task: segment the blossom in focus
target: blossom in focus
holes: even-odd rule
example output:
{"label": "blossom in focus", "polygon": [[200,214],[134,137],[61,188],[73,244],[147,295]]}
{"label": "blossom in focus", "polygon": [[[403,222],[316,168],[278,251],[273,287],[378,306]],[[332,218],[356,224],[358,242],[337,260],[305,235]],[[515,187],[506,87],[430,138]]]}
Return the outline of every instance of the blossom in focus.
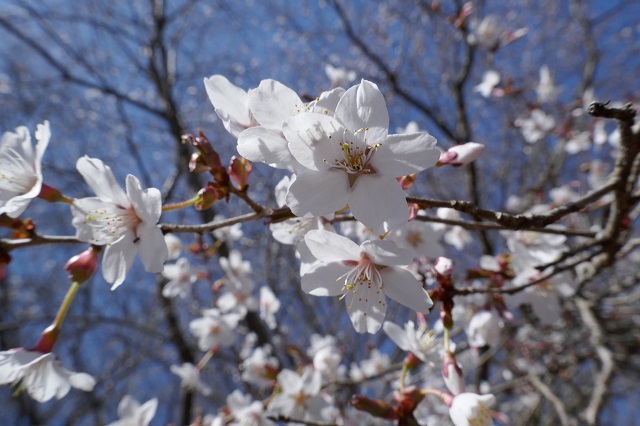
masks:
{"label": "blossom in focus", "polygon": [[439,157],[439,152],[435,147],[436,140],[426,132],[388,135],[389,117],[384,98],[376,85],[365,79],[359,84],[349,88],[339,100],[334,116],[312,113],[302,113],[288,119],[283,126],[283,132],[288,141],[289,150],[302,167],[296,174],[296,180],[290,185],[286,203],[297,216],[313,215],[324,216],[348,206],[356,219],[380,234],[408,221],[408,208],[403,189],[395,178],[419,172],[435,165]]}
{"label": "blossom in focus", "polygon": [[24,388],[31,397],[39,402],[45,402],[55,397],[59,400],[68,393],[71,387],[86,391],[92,391],[95,385],[95,378],[85,373],[75,373],[64,368],[53,353],[45,353],[38,351],[18,348],[0,352],[0,385],[15,385],[21,381],[20,388]]}
{"label": "blossom in focus", "polygon": [[154,398],[141,405],[139,402],[127,394],[120,402],[118,406],[118,412],[119,420],[108,424],[107,426],[148,426],[156,413],[158,402],[157,398]]}
{"label": "blossom in focus", "polygon": [[170,371],[181,378],[181,386],[190,391],[197,391],[206,396],[210,395],[212,391],[210,387],[203,383],[200,379],[200,371],[197,367],[190,363],[183,363],[181,366],[175,365],[170,366]]}
{"label": "blossom in focus", "polygon": [[201,351],[207,351],[217,346],[226,347],[231,345],[234,340],[233,331],[242,317],[236,313],[232,313],[222,314],[219,309],[212,308],[204,311],[202,317],[192,320],[189,325],[190,332],[198,338],[198,345]]}
{"label": "blossom in focus", "polygon": [[480,395],[473,393],[462,393],[455,396],[449,409],[450,417],[455,426],[492,426],[493,424],[490,408],[497,401],[493,394]]}
{"label": "blossom in focus", "polygon": [[288,143],[283,134],[283,123],[291,117],[306,112],[315,112],[326,115],[332,115],[340,98],[345,91],[341,87],[321,94],[319,98],[309,103],[304,103],[295,92],[278,81],[269,79],[261,81],[258,87],[249,91],[249,108],[259,126],[253,127],[244,131],[239,135],[237,149],[240,155],[254,162],[263,162],[273,167],[291,170],[300,168],[299,164],[289,150]]}
{"label": "blossom in focus", "polygon": [[434,357],[438,352],[439,344],[437,343],[434,330],[428,330],[427,324],[422,324],[416,329],[414,322],[410,320],[405,323],[404,329],[394,323],[386,320],[383,325],[383,329],[385,333],[398,347],[404,351],[410,352],[423,362],[433,364]]}
{"label": "blossom in focus", "polygon": [[214,75],[204,79],[205,88],[210,100],[214,107],[216,113],[222,121],[225,128],[232,135],[237,138],[242,131],[248,128],[259,125],[253,117],[249,108],[249,97],[246,91],[236,86],[225,77],[221,75]]}
{"label": "blossom in focus", "polygon": [[5,132],[0,141],[0,214],[6,214],[10,217],[15,218],[22,214],[32,200],[40,194],[43,179],[41,165],[43,154],[48,145],[50,137],[50,130],[48,121],[38,125],[35,135],[36,141],[35,150],[32,145],[30,133],[26,127],[20,126],[13,132]]}
{"label": "blossom in focus", "polygon": [[531,111],[528,117],[521,117],[516,120],[515,125],[520,128],[523,137],[527,143],[535,143],[547,136],[547,134],[555,127],[555,119],[550,115],[544,112],[543,110],[536,108]]}
{"label": "blossom in focus", "polygon": [[162,211],[160,191],[154,188],[142,190],[139,180],[130,174],[126,179],[126,194],[117,183],[111,169],[98,159],[85,156],[77,160],[77,169],[97,196],[75,200],[71,209],[74,217],[72,223],[76,230],[76,236],[79,240],[97,245],[106,245],[102,262],[102,272],[105,280],[112,285],[112,291],[123,282],[134,261],[137,251],[147,272],[157,273],[162,272],[164,263],[168,256],[168,249],[162,232],[157,226]]}
{"label": "blossom in focus", "polygon": [[427,313],[433,302],[412,273],[401,267],[410,263],[412,259],[411,251],[397,247],[392,241],[380,240],[366,241],[359,246],[349,239],[328,231],[318,230],[307,233],[305,240],[309,249],[317,261],[302,277],[302,288],[305,292],[318,296],[340,296],[345,299],[349,316],[356,331],[360,333],[376,333],[381,326],[386,314],[386,296],[420,313]]}
{"label": "blossom in focus", "polygon": [[177,296],[181,298],[185,298],[190,290],[193,283],[198,279],[197,274],[193,272],[189,260],[186,258],[181,258],[174,264],[165,265],[162,274],[169,282],[164,287],[162,293],[165,298],[173,298]]}

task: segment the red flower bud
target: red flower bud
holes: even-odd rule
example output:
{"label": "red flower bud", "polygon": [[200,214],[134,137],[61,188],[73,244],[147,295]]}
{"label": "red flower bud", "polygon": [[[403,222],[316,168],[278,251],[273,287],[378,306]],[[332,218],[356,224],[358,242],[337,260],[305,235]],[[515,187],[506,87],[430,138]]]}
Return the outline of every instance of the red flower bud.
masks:
{"label": "red flower bud", "polygon": [[80,284],[89,279],[96,270],[98,261],[98,254],[101,249],[95,246],[93,246],[79,254],[74,256],[66,263],[65,268],[69,275],[69,279],[73,282]]}
{"label": "red flower bud", "polygon": [[397,419],[397,416],[394,407],[384,401],[373,399],[360,395],[354,394],[351,399],[350,404],[359,410],[364,411],[376,417],[378,417],[393,420]]}
{"label": "red flower bud", "polygon": [[39,338],[34,347],[28,350],[35,351],[45,353],[49,353],[52,351],[53,347],[56,342],[60,332],[60,329],[53,324],[45,329],[41,334]]}

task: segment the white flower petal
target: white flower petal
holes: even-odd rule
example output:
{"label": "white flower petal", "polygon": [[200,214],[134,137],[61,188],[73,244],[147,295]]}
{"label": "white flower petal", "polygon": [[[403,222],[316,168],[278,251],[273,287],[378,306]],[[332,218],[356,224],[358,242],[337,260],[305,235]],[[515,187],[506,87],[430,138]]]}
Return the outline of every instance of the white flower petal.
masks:
{"label": "white flower petal", "polygon": [[269,129],[281,130],[283,122],[296,113],[304,111],[305,107],[303,103],[295,92],[276,80],[268,79],[262,81],[258,87],[249,91],[249,101],[250,109],[257,122],[262,126]]}
{"label": "white flower petal", "polygon": [[293,169],[297,166],[297,162],[289,150],[288,143],[279,130],[272,130],[262,127],[252,127],[239,134],[237,149],[240,155],[254,162],[262,162],[276,168]]}
{"label": "white flower petal", "polygon": [[393,241],[387,240],[376,240],[372,241],[365,241],[362,245],[362,250],[366,252],[374,263],[378,265],[389,266],[403,266],[407,265],[412,261],[413,257],[409,250],[398,247]]}
{"label": "white flower petal", "polygon": [[404,134],[390,135],[384,139],[376,154],[372,159],[372,165],[374,169],[380,173],[394,177],[398,177],[419,172],[434,166],[440,157],[440,151],[435,148],[436,140],[434,137],[426,133],[414,133],[412,134]]}
{"label": "white flower petal", "polygon": [[383,95],[375,84],[366,80],[362,80],[361,83],[352,87],[347,90],[340,100],[336,108],[335,116],[345,127],[351,131],[363,128],[369,128],[369,134],[374,143],[388,134],[389,118],[385,101]]}
{"label": "white flower petal", "polygon": [[356,287],[356,291],[347,291],[345,294],[345,300],[349,316],[356,331],[360,333],[369,333],[374,334],[379,330],[386,315],[386,302],[384,292],[379,288],[374,285],[369,286],[359,283]]}
{"label": "white flower petal", "polygon": [[145,190],[142,190],[139,179],[132,175],[127,175],[126,182],[127,194],[138,218],[144,222],[148,222],[154,224],[158,222],[162,212],[161,199],[161,195],[159,190],[155,188],[149,188]]}
{"label": "white flower petal", "polygon": [[333,232],[322,230],[311,230],[305,236],[305,241],[312,254],[319,260],[325,262],[340,262],[344,260],[353,260],[357,261],[360,257],[361,249],[358,245],[349,239]]}
{"label": "white flower petal", "polygon": [[302,290],[314,296],[338,296],[342,294],[344,282],[337,280],[342,276],[353,268],[337,263],[330,263],[318,262],[313,269],[301,276],[301,282]]}
{"label": "white flower petal", "polygon": [[169,254],[167,246],[162,232],[155,223],[142,222],[137,228],[140,259],[144,265],[147,272],[156,273],[162,272],[164,268],[164,263],[167,259]]}
{"label": "white flower petal", "polygon": [[394,177],[380,174],[360,175],[351,189],[348,200],[350,209],[356,218],[366,226],[372,228],[377,234],[381,234],[403,224],[407,223],[409,215],[404,191]]}
{"label": "white flower petal", "polygon": [[115,290],[124,280],[126,275],[133,265],[136,253],[136,246],[131,232],[120,240],[110,245],[107,245],[103,255],[102,264],[102,273],[105,280],[112,285],[111,290]]}
{"label": "white flower petal", "polygon": [[347,204],[349,191],[349,187],[347,175],[341,171],[333,170],[321,172],[307,169],[297,175],[296,179],[289,188],[287,196],[287,204],[295,215],[302,216],[309,214],[316,216],[325,216],[343,208]]}
{"label": "white flower petal", "polygon": [[338,121],[332,117],[320,114],[310,113],[304,113],[292,117],[285,122],[283,126],[283,132],[286,138],[289,142],[288,146],[289,150],[296,160],[305,167],[314,170],[323,170],[329,167],[328,163],[333,161],[336,156],[334,150],[334,144],[337,145],[342,141],[343,133],[343,128]]}
{"label": "white flower petal", "polygon": [[433,303],[428,294],[422,287],[410,271],[397,267],[386,267],[379,272],[382,277],[383,290],[386,295],[397,302],[417,312],[428,314]]}
{"label": "white flower petal", "polygon": [[407,334],[403,328],[394,323],[386,320],[383,324],[383,329],[385,333],[399,348],[405,351],[410,351],[411,347]]}
{"label": "white flower petal", "polygon": [[106,201],[111,201],[119,205],[123,208],[127,208],[131,203],[125,193],[118,184],[109,166],[106,166],[101,160],[84,156],[77,160],[76,167],[94,193],[100,198]]}

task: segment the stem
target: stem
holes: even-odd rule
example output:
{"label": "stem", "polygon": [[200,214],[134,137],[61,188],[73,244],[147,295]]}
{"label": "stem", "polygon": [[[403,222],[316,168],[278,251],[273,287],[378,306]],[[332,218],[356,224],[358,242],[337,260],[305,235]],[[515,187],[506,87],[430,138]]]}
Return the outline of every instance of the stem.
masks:
{"label": "stem", "polygon": [[217,351],[218,347],[214,347],[209,350],[204,356],[201,360],[196,367],[199,372],[204,367]]}
{"label": "stem", "polygon": [[68,310],[80,286],[78,282],[74,281],[68,291],[59,309],[55,319],[52,325],[57,329],[60,329],[63,322],[66,316]]}
{"label": "stem", "polygon": [[409,368],[409,367],[408,363],[404,362],[402,366],[400,380],[400,390],[403,391],[404,391],[405,387],[405,382],[406,374]]}
{"label": "stem", "polygon": [[450,329],[448,328],[444,328],[444,348],[446,353],[450,353]]}
{"label": "stem", "polygon": [[200,197],[196,196],[191,199],[181,202],[173,204],[164,205],[162,208],[162,212],[164,213],[170,211],[179,209],[191,206],[197,202],[199,198]]}

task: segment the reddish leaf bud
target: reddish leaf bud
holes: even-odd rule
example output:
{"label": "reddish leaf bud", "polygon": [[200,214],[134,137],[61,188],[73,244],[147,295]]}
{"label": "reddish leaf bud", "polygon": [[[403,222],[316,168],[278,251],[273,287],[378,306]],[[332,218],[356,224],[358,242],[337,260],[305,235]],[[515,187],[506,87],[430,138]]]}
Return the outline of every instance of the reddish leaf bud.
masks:
{"label": "reddish leaf bud", "polygon": [[45,329],[41,334],[39,338],[34,347],[28,350],[36,351],[44,353],[50,353],[58,338],[60,331],[59,327],[52,324]]}
{"label": "reddish leaf bud", "polygon": [[198,173],[209,172],[211,169],[203,158],[201,153],[197,152],[192,154],[189,163],[189,168],[190,172],[194,173]]}
{"label": "reddish leaf bud", "polygon": [[230,162],[228,169],[228,173],[233,180],[238,184],[240,190],[243,190],[247,186],[247,182],[252,170],[252,163],[245,158],[241,157],[232,156]]}

